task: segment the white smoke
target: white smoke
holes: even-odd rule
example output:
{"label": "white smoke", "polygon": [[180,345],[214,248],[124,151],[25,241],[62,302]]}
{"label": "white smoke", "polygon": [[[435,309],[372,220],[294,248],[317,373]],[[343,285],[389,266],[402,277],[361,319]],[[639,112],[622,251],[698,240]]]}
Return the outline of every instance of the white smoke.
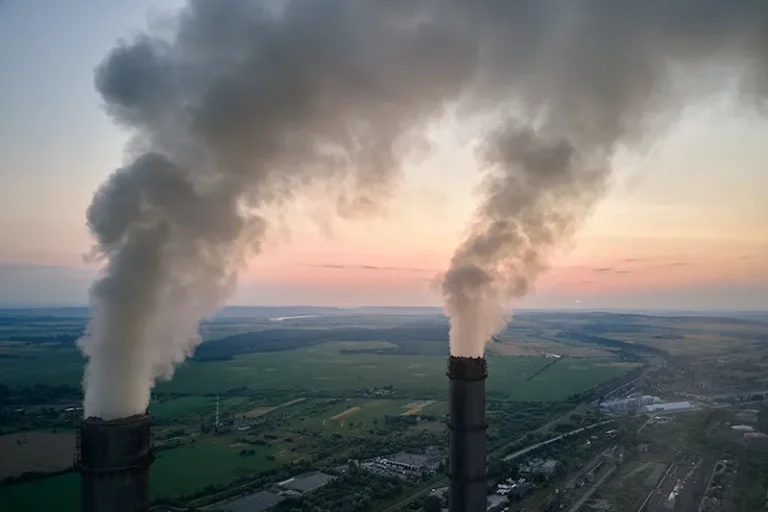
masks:
{"label": "white smoke", "polygon": [[[481,358],[486,342],[505,325],[501,310],[508,301],[528,294],[539,275],[546,270],[552,249],[576,230],[605,189],[614,153],[621,145],[637,145],[655,134],[687,104],[730,85],[736,78],[739,98],[749,105],[765,104],[768,64],[768,3],[756,1],[651,1],[645,2],[585,0],[565,3],[533,2],[506,2],[495,17],[508,23],[506,33],[491,22],[494,43],[486,51],[505,64],[493,67],[488,81],[510,89],[516,115],[507,116],[482,142],[478,160],[486,172],[484,195],[465,239],[456,250],[442,282],[446,313],[450,318],[452,355]],[[737,75],[719,83],[674,83],[673,77],[703,66],[720,66]],[[499,5],[483,4],[490,11]]]}
{"label": "white smoke", "polygon": [[96,72],[96,85],[114,121],[132,132],[131,159],[98,190],[88,211],[88,223],[96,241],[95,251],[105,262],[102,276],[91,290],[93,319],[79,346],[89,359],[85,377],[85,414],[110,419],[144,411],[155,379],[171,377],[174,367],[199,344],[198,321],[224,304],[245,258],[259,251],[270,210],[319,180],[338,184],[338,194],[330,199],[342,215],[371,212],[390,195],[411,148],[423,148],[425,127],[453,107],[469,121],[483,119],[502,108],[516,113],[487,135],[478,159],[488,170],[487,193],[465,243],[457,250],[443,285],[452,326],[451,349],[456,355],[482,355],[484,341],[502,326],[501,303],[523,293],[546,266],[547,250],[574,230],[603,187],[616,144],[633,142],[644,130],[650,109],[681,106],[662,94],[669,67],[723,61],[742,65],[745,86],[765,92],[767,4],[763,1],[653,0],[646,2],[583,0],[568,2],[469,0],[343,0],[266,2],[262,1],[191,1],[173,21],[117,45]]}

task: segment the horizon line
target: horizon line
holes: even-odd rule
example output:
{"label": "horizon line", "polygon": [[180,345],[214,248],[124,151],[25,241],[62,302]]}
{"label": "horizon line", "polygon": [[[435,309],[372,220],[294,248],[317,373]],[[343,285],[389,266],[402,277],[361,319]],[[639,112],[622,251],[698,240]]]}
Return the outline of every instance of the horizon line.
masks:
{"label": "horizon line", "polygon": [[[506,311],[507,315],[522,312],[536,312],[541,311],[554,312],[561,311],[586,313],[595,312],[664,312],[693,313],[734,313],[757,314],[768,314],[768,309],[741,309],[675,308],[642,308],[578,307],[530,307],[512,308]],[[295,304],[271,305],[245,304],[233,304],[224,306],[216,311],[217,313],[227,309],[247,309],[251,308],[270,309],[295,308],[344,310],[367,309],[435,309],[443,310],[443,306],[437,305],[367,305],[345,306]],[[0,310],[69,309],[91,309],[88,304],[47,304],[43,303],[35,304],[6,304],[0,303]]]}

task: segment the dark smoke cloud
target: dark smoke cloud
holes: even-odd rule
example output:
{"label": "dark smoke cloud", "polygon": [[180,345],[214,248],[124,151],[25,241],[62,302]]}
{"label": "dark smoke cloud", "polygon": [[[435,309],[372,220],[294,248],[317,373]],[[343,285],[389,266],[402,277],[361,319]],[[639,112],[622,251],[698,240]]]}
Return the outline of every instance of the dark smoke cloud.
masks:
{"label": "dark smoke cloud", "polygon": [[618,145],[642,143],[645,134],[673,116],[684,100],[725,86],[722,82],[679,83],[671,78],[702,64],[727,64],[743,98],[760,99],[766,88],[766,35],[768,3],[763,1],[665,0],[632,1],[576,0],[571,2],[470,0],[381,1],[347,0],[263,2],[192,1],[173,21],[117,45],[96,72],[96,85],[113,120],[134,134],[129,150],[134,159],[112,175],[95,196],[87,217],[96,241],[95,253],[106,260],[103,276],[92,288],[94,318],[80,346],[90,359],[86,373],[86,414],[113,418],[144,410],[155,378],[168,376],[198,342],[198,320],[220,306],[232,288],[243,258],[258,249],[272,210],[318,180],[333,183],[335,210],[344,215],[373,212],[393,192],[403,160],[426,150],[425,126],[451,112],[468,126],[479,126],[478,162],[487,170],[484,197],[465,242],[457,250],[442,286],[452,325],[451,344],[457,355],[477,355],[501,321],[501,301],[526,293],[547,264],[547,251],[574,231],[604,187],[613,153]]}

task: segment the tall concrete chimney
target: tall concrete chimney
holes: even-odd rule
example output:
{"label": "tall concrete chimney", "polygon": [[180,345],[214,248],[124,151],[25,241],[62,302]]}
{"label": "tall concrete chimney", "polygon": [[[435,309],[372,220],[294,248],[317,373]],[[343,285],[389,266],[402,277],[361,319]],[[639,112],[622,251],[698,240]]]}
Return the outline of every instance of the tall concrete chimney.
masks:
{"label": "tall concrete chimney", "polygon": [[471,358],[451,356],[448,361],[448,376],[450,380],[449,415],[450,445],[449,474],[450,478],[449,508],[450,512],[484,512],[487,507],[486,474],[486,432],[487,428],[486,411],[485,380],[487,376],[487,367],[485,358]]}
{"label": "tall concrete chimney", "polygon": [[83,512],[149,512],[149,467],[154,459],[154,451],[151,445],[150,422],[148,414],[139,414],[125,418],[107,421],[94,417],[84,419],[78,429],[78,456],[77,465],[81,475],[81,499]]}

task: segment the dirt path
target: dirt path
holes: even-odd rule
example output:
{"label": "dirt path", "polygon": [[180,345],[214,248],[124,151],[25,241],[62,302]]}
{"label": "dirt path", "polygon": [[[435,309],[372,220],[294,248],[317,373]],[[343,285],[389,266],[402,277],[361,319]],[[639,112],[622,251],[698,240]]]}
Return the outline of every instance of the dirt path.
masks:
{"label": "dirt path", "polygon": [[405,406],[410,408],[401,414],[401,416],[407,416],[414,415],[420,412],[424,408],[430,405],[436,401],[433,400],[426,400],[428,401],[416,402],[411,402]]}
{"label": "dirt path", "polygon": [[279,408],[290,406],[305,400],[307,398],[303,397],[288,401],[283,403],[275,406],[267,407],[256,407],[245,413],[244,416],[249,418],[253,418],[261,416]]}
{"label": "dirt path", "polygon": [[345,417],[356,413],[360,411],[361,407],[355,406],[340,413],[330,418],[332,420],[337,420],[345,418]]}

